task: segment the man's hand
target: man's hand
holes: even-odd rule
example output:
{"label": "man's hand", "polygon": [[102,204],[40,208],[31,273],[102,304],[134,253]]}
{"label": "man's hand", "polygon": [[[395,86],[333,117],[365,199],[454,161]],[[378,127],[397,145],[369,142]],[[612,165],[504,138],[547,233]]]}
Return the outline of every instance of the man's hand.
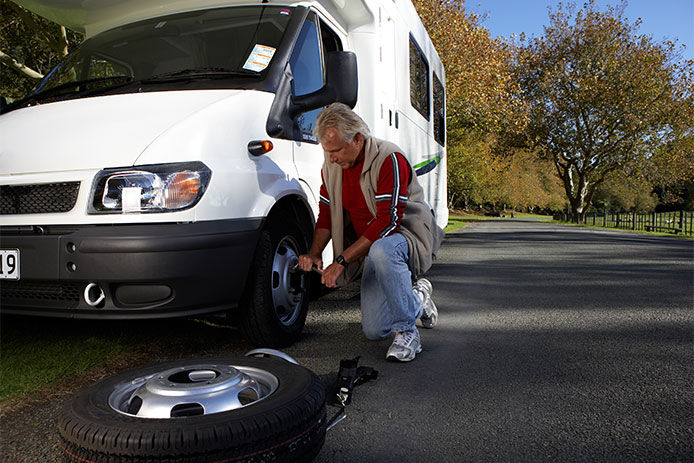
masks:
{"label": "man's hand", "polygon": [[337,287],[336,282],[337,278],[343,273],[344,267],[340,264],[334,262],[325,269],[322,274],[321,281],[326,287],[333,288]]}
{"label": "man's hand", "polygon": [[321,256],[316,256],[309,254],[303,254],[299,256],[299,260],[298,264],[301,269],[307,272],[311,271],[314,265],[321,271],[323,264]]}

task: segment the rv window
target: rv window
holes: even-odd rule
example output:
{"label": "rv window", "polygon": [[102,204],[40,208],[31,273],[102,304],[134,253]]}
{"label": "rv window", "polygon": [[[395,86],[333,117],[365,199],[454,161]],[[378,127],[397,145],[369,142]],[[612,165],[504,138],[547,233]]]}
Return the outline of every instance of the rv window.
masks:
{"label": "rv window", "polygon": [[445,135],[446,131],[445,124],[445,91],[443,86],[436,73],[434,73],[433,86],[434,108],[434,138],[440,145],[445,146]]}
{"label": "rv window", "polygon": [[325,22],[321,20],[320,22],[321,30],[321,35],[324,55],[330,52],[337,51],[343,51],[342,43],[340,39],[337,35]]}
{"label": "rv window", "polygon": [[423,53],[411,35],[410,36],[410,94],[412,106],[429,121],[429,67]]}
{"label": "rv window", "polygon": [[[318,90],[324,85],[323,76],[323,67],[318,26],[311,16],[304,24],[301,31],[290,60],[293,77],[294,93],[297,96],[305,95]],[[297,123],[301,131],[301,139],[308,141],[315,141],[312,132],[315,120],[321,109],[317,109],[297,116]]]}

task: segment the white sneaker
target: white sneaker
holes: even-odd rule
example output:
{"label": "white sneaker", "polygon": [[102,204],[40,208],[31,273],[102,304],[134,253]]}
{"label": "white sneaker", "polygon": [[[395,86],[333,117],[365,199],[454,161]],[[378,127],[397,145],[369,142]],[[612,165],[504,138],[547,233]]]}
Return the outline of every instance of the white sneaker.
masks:
{"label": "white sneaker", "polygon": [[436,326],[438,319],[438,311],[431,297],[433,290],[433,286],[429,280],[422,278],[417,280],[413,288],[414,291],[418,293],[422,301],[423,309],[420,319],[424,328],[432,329]]}
{"label": "white sneaker", "polygon": [[419,334],[415,327],[415,329],[408,331],[396,333],[395,338],[388,350],[385,359],[406,362],[413,360],[418,352],[419,354],[422,350]]}

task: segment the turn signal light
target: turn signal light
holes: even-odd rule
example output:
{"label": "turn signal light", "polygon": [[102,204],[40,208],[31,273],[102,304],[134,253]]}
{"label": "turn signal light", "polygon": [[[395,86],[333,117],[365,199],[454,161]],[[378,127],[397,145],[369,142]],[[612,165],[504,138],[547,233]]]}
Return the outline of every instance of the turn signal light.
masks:
{"label": "turn signal light", "polygon": [[249,153],[255,156],[260,156],[269,152],[273,149],[273,143],[268,140],[255,140],[248,143],[248,149]]}

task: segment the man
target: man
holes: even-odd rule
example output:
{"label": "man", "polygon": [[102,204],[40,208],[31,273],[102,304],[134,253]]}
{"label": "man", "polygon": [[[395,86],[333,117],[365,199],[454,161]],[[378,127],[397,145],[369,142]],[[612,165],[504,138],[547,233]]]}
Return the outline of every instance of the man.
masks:
{"label": "man", "polygon": [[362,273],[361,290],[362,328],[368,339],[380,340],[394,334],[394,339],[386,354],[387,360],[412,361],[421,350],[420,336],[414,322],[419,318],[425,328],[434,328],[439,312],[431,299],[432,285],[427,279],[419,279],[412,287],[412,279],[429,269],[444,232],[437,226],[431,208],[423,201],[423,192],[411,167],[399,148],[393,144],[372,137],[364,121],[344,104],[334,103],[322,111],[317,118],[314,133],[324,150],[325,160],[322,170],[323,184],[320,191],[319,215],[310,252],[299,257],[299,266],[307,272],[314,266],[323,269],[322,252],[332,238],[335,261],[322,271],[322,283],[331,288],[347,283]]}

